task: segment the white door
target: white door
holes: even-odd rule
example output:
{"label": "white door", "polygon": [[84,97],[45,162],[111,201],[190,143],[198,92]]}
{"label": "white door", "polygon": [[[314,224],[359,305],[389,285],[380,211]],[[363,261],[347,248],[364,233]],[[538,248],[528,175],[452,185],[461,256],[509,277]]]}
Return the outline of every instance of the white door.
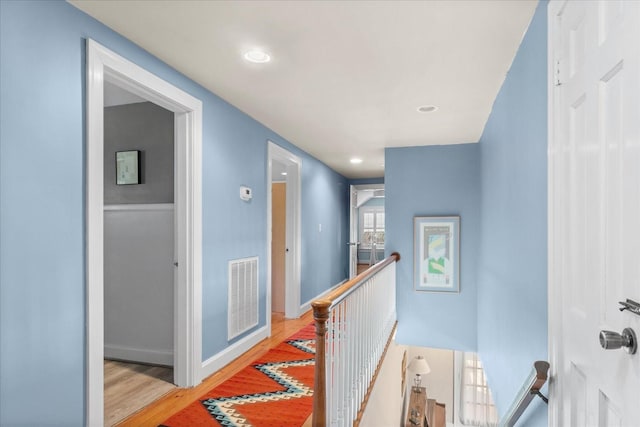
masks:
{"label": "white door", "polygon": [[354,186],[350,186],[350,241],[348,242],[349,248],[349,278],[354,278],[357,274],[357,263],[358,241],[358,226],[357,203],[357,190]]}
{"label": "white door", "polygon": [[640,301],[640,34],[640,1],[552,1],[549,6],[549,59],[552,84],[550,90],[549,193],[549,286],[551,385],[550,426],[640,426],[640,352],[632,355],[620,349],[604,351],[599,342],[600,330],[621,331],[628,326],[640,333],[640,316],[627,311],[619,312],[620,302],[629,299]]}

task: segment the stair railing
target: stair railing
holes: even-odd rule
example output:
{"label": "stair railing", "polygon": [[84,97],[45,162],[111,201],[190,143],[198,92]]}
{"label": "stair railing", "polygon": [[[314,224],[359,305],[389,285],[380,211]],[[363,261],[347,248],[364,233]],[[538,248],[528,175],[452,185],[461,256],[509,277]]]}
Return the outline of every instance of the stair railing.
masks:
{"label": "stair railing", "polygon": [[313,416],[312,421],[313,427],[338,426],[358,426],[380,366],[397,325],[396,306],[396,262],[400,260],[399,253],[394,253],[389,257],[376,264],[330,293],[327,297],[312,302],[316,331],[316,353]]}
{"label": "stair railing", "polygon": [[528,406],[535,396],[539,396],[547,404],[548,400],[540,391],[547,379],[548,371],[550,366],[548,362],[544,361],[536,361],[532,370],[503,418],[500,422],[500,427],[513,427],[517,421]]}

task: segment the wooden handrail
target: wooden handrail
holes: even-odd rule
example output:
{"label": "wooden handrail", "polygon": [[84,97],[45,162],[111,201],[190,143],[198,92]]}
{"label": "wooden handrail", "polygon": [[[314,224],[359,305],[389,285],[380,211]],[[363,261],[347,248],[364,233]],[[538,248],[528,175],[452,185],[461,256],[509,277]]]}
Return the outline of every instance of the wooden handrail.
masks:
{"label": "wooden handrail", "polygon": [[512,404],[506,413],[504,418],[500,423],[500,427],[512,427],[517,421],[536,395],[540,397],[547,403],[548,399],[541,394],[540,390],[544,385],[547,380],[547,376],[550,365],[545,361],[536,361],[531,373],[527,378],[523,386],[515,398]]}
{"label": "wooden handrail", "polygon": [[[326,382],[327,376],[325,360],[326,360],[326,346],[327,322],[331,315],[331,309],[333,307],[390,264],[400,260],[400,253],[394,252],[384,260],[376,264],[331,292],[324,298],[312,302],[313,314],[315,322],[316,340],[316,355],[313,403],[312,423],[313,427],[324,427],[326,424],[327,412],[327,397]],[[362,417],[360,412],[358,418]],[[367,395],[371,392],[369,389]],[[362,406],[359,412],[363,410]]]}
{"label": "wooden handrail", "polygon": [[[390,256],[364,271],[352,279],[346,282],[337,288],[324,298],[316,301],[323,301],[328,300],[333,305],[341,300],[356,289],[360,285],[383,269],[388,265],[394,262],[398,262],[400,259],[400,254],[397,252],[393,252]],[[311,305],[314,307],[315,300]]]}

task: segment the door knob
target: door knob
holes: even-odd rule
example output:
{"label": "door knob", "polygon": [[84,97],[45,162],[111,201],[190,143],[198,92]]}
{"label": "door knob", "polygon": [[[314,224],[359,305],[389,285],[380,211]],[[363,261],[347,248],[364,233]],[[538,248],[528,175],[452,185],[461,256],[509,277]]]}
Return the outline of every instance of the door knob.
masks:
{"label": "door knob", "polygon": [[635,354],[637,350],[637,340],[635,332],[630,328],[626,328],[622,331],[622,335],[616,332],[603,330],[601,331],[599,336],[600,344],[604,349],[618,349],[623,347],[626,352],[630,354]]}

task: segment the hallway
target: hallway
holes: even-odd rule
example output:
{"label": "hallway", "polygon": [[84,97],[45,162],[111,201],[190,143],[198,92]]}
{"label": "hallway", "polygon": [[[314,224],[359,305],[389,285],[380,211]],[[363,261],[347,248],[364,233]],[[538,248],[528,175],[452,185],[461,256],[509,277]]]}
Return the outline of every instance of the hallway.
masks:
{"label": "hallway", "polygon": [[286,320],[282,314],[272,314],[272,333],[270,338],[264,340],[230,364],[206,379],[199,386],[189,389],[178,388],[166,394],[161,398],[117,425],[123,427],[157,426],[173,414],[181,410],[209,390],[217,386],[231,377],[247,365],[264,354],[304,326],[312,322],[313,318],[312,312],[308,311],[298,319]]}

